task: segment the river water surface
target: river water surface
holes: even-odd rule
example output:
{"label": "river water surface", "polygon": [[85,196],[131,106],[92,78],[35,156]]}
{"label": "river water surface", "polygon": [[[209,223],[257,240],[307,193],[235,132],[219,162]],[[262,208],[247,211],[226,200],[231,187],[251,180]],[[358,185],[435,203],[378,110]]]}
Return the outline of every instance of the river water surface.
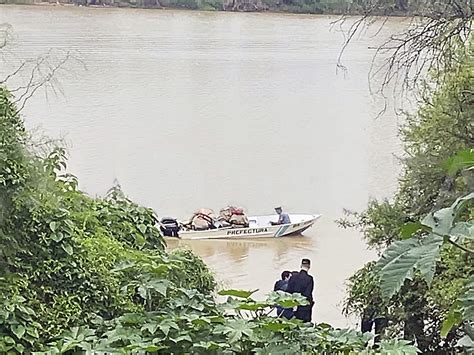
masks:
{"label": "river water surface", "polygon": [[160,216],[188,217],[198,207],[218,209],[228,204],[243,206],[252,214],[272,213],[274,205],[281,205],[289,212],[323,214],[322,218],[302,237],[262,240],[200,241],[184,243],[201,255],[223,285],[234,288],[259,289],[258,298],[271,290],[281,271],[297,269],[301,258],[309,257],[313,264],[311,271],[316,281],[314,319],[342,326],[349,322],[341,314],[345,278],[376,255],[367,250],[359,232],[339,229],[334,222],[345,208],[361,210],[371,197],[389,197],[395,187],[399,165],[393,154],[399,152],[396,117],[389,111],[379,119],[374,119],[383,104],[369,94],[367,77],[373,53],[369,48],[400,27],[400,20],[390,21],[375,40],[370,32],[356,39],[343,56],[348,72],[336,71],[336,62],[344,39],[337,26],[330,26],[335,17],[311,16],[60,7],[0,6],[0,23],[12,24],[14,32],[0,65],[0,77],[4,77],[23,61],[34,58],[51,50],[59,57],[69,50],[81,63],[72,61],[57,75],[56,92],[39,90],[22,111],[28,127],[54,138],[62,137],[70,153],[69,170],[79,177],[80,187],[91,195],[103,195],[116,179],[132,199],[155,209]]}

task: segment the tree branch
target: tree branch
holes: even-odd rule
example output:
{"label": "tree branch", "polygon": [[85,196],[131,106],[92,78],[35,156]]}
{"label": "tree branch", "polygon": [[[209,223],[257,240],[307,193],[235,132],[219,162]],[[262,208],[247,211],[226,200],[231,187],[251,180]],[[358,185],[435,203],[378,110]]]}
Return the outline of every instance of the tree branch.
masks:
{"label": "tree branch", "polygon": [[454,241],[450,238],[447,238],[447,241],[451,244],[460,249],[468,253],[473,254],[474,254],[474,250],[469,249],[461,245]]}

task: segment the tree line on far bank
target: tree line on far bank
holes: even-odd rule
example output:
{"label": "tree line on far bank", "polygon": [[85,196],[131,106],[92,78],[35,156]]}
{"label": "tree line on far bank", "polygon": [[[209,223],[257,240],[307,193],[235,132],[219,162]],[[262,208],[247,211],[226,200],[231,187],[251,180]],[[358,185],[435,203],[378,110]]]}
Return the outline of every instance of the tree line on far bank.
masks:
{"label": "tree line on far bank", "polygon": [[[86,6],[136,7],[143,8],[169,8],[214,11],[242,11],[246,12],[259,11],[268,11],[313,14],[364,14],[368,9],[372,9],[375,14],[380,15],[403,16],[419,14],[422,8],[426,4],[426,0],[59,0],[59,3]],[[0,0],[0,4],[13,4],[58,3],[57,1],[47,0]]]}

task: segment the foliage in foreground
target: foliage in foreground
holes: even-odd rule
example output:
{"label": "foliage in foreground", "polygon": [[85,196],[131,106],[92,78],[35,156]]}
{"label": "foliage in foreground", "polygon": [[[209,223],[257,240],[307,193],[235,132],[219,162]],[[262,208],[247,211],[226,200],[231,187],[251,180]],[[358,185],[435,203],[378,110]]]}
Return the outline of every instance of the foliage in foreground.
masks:
{"label": "foliage in foreground", "polygon": [[265,301],[257,301],[251,298],[252,292],[233,290],[222,291],[221,295],[231,295],[225,304],[216,304],[211,297],[203,295],[199,292],[181,289],[167,304],[154,311],[126,314],[106,324],[102,323],[96,329],[84,328],[74,328],[68,331],[45,352],[37,354],[83,353],[90,351],[98,353],[129,353],[157,354],[161,353],[226,354],[332,354],[336,353],[355,354],[397,354],[416,354],[418,350],[404,341],[383,341],[376,352],[367,345],[371,338],[370,334],[361,334],[355,331],[334,329],[325,324],[315,325],[307,325],[295,320],[288,320],[269,316],[276,303],[289,307],[308,302],[301,295],[290,295],[280,291],[271,293]]}
{"label": "foliage in foreground", "polygon": [[[147,282],[142,271],[152,271],[163,279],[163,283],[198,290],[207,294],[215,288],[215,281],[201,260],[185,251],[167,255],[164,250],[164,241],[155,225],[156,218],[152,210],[138,205],[127,199],[118,187],[112,188],[106,198],[92,199],[78,190],[76,178],[61,171],[65,166],[64,150],[56,148],[50,150],[43,157],[30,147],[29,138],[8,91],[0,86],[0,353],[15,351],[19,353],[39,348],[66,329],[73,326],[93,325],[98,317],[109,320],[144,308],[137,300],[136,293],[143,289],[142,285]],[[163,300],[165,295],[153,291],[153,302],[158,306]],[[115,271],[116,265],[127,263],[129,267]],[[131,287],[124,288],[125,283]]]}
{"label": "foliage in foreground", "polygon": [[[474,199],[474,192],[457,199],[452,205],[429,214],[419,222],[405,224],[402,228],[402,235],[405,239],[393,243],[385,251],[381,259],[377,262],[376,271],[380,278],[380,288],[383,297],[388,300],[400,290],[405,280],[413,278],[416,271],[429,287],[432,284],[437,263],[443,264],[439,257],[441,248],[446,244],[454,246],[457,252],[465,254],[472,272],[474,261],[474,218],[474,211],[472,203]],[[464,291],[451,306],[440,330],[441,336],[445,338],[455,326],[462,325],[466,334],[458,341],[457,345],[471,351],[474,351],[474,335],[473,331],[474,321],[474,277],[472,273],[464,284]],[[452,176],[462,169],[467,185],[472,177],[472,170],[474,166],[474,148],[460,152],[446,161],[445,168]]]}
{"label": "foliage in foreground", "polygon": [[468,317],[463,324],[459,318],[448,328],[445,320],[461,313],[459,306],[455,312],[452,307],[465,292],[474,265],[472,253],[465,251],[472,248],[472,202],[469,193],[473,191],[473,170],[468,168],[472,161],[474,105],[472,89],[474,81],[473,72],[472,52],[470,48],[456,58],[459,62],[458,67],[445,74],[446,81],[434,91],[426,89],[424,100],[416,115],[408,117],[401,134],[405,144],[404,171],[400,179],[399,188],[392,201],[371,201],[366,211],[359,213],[349,213],[355,219],[342,221],[342,225],[361,229],[369,245],[379,251],[386,249],[383,258],[375,269],[373,263],[368,264],[349,280],[349,293],[346,302],[346,312],[358,314],[362,318],[368,316],[386,319],[390,323],[386,333],[415,341],[423,351],[451,351],[466,343],[458,341],[470,332]]}

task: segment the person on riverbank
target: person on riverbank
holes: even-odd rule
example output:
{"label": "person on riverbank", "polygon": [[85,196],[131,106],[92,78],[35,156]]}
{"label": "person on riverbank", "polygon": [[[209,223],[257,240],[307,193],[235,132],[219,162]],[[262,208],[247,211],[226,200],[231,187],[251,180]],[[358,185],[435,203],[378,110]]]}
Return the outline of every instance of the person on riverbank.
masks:
{"label": "person on riverbank", "polygon": [[[281,275],[281,279],[277,281],[276,282],[274,286],[274,291],[282,291],[287,292],[288,284],[291,277],[291,272],[289,271],[283,271]],[[284,308],[278,305],[276,307],[278,317],[284,317],[290,320],[293,316],[293,312],[292,308]]]}
{"label": "person on riverbank", "polygon": [[279,215],[278,221],[276,222],[270,221],[271,225],[278,225],[285,224],[289,224],[291,223],[289,215],[287,213],[283,212],[282,207],[281,208],[280,206],[275,208],[276,213]]}
{"label": "person on riverbank", "polygon": [[294,314],[296,318],[301,320],[304,322],[311,322],[312,312],[312,308],[314,304],[313,297],[314,281],[312,276],[308,274],[310,267],[310,260],[305,258],[306,259],[302,259],[300,272],[290,278],[286,292],[291,293],[299,293],[308,299],[309,305],[303,306],[298,306]]}

